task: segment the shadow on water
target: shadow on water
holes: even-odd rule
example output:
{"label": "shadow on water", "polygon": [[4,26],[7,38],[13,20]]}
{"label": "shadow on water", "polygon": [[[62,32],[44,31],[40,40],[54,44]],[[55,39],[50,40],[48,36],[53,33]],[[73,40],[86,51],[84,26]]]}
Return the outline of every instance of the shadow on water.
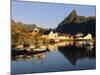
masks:
{"label": "shadow on water", "polygon": [[84,58],[90,58],[88,59],[95,58],[96,57],[95,46],[96,45],[90,46],[83,46],[79,47],[72,45],[74,46],[64,46],[58,47],[59,52],[61,52],[64,56],[65,58],[69,60],[72,65],[75,66],[77,61],[78,60]]}

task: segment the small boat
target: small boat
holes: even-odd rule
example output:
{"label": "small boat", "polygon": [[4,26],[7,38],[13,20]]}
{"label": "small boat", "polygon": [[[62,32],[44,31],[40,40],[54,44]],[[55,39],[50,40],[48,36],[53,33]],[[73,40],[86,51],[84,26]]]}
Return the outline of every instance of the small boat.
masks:
{"label": "small boat", "polygon": [[48,50],[44,50],[42,51],[27,51],[27,54],[32,54],[33,55],[34,54],[43,53],[47,51]]}
{"label": "small boat", "polygon": [[45,49],[48,48],[44,45],[40,46],[41,49]]}
{"label": "small boat", "polygon": [[32,51],[45,51],[46,49],[41,48],[37,48]]}
{"label": "small boat", "polygon": [[26,51],[31,51],[31,48],[25,48]]}
{"label": "small boat", "polygon": [[36,48],[38,49],[32,50],[28,50],[24,49],[24,50],[12,49],[11,52],[12,57],[13,56],[18,55],[31,54],[36,54],[46,52],[48,50],[40,49]]}
{"label": "small boat", "polygon": [[27,51],[25,50],[13,49],[12,48],[11,53],[12,57],[14,55],[22,55],[27,53]]}
{"label": "small boat", "polygon": [[33,45],[29,46],[29,48],[34,49],[35,47],[36,46]]}

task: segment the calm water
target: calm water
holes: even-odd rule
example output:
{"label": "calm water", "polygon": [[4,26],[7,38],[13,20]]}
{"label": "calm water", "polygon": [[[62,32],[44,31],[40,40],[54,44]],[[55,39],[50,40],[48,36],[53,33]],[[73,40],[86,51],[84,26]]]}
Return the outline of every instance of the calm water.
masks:
{"label": "calm water", "polygon": [[78,43],[80,42],[75,43],[68,42],[64,43],[55,44],[51,45],[48,45],[48,48],[46,52],[36,54],[32,55],[23,55],[13,56],[12,58],[11,67],[11,71],[12,75],[19,74],[35,73],[43,72],[47,72],[62,71],[77,70],[91,69],[95,69],[96,68],[95,53],[95,47],[93,46],[88,46]]}

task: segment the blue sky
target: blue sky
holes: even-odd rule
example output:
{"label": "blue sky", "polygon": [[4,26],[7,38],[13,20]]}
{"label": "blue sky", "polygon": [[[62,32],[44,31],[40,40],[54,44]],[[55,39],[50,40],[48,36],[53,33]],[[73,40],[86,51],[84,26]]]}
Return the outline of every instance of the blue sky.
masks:
{"label": "blue sky", "polygon": [[76,10],[78,15],[83,16],[95,16],[96,12],[95,11],[95,6],[91,6],[85,5],[87,6],[81,5],[77,5],[61,4],[57,4],[51,3],[53,4],[49,3],[40,3],[32,2],[12,1],[12,14],[11,18],[16,21],[20,21],[26,24],[34,24],[34,23],[38,26],[46,28],[53,28],[57,27],[60,22],[66,17],[68,16],[70,12],[74,9]]}

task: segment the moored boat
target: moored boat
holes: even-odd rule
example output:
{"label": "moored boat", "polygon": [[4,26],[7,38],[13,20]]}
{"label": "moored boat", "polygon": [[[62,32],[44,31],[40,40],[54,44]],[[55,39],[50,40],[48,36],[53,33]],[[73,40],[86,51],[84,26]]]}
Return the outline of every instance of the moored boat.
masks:
{"label": "moored boat", "polygon": [[35,48],[34,51],[45,51],[47,49],[39,48]]}

